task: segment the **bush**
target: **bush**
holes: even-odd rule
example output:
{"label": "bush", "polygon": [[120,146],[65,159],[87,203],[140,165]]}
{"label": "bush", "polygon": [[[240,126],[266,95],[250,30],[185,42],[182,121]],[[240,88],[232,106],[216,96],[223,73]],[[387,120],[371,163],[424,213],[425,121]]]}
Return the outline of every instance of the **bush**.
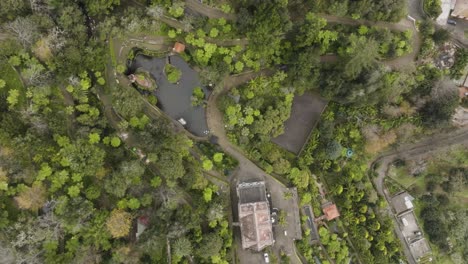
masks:
{"label": "bush", "polygon": [[463,71],[468,63],[468,50],[461,48],[457,50],[455,56],[455,62],[453,66],[451,67],[450,72],[450,77],[457,79],[461,78],[463,75]]}
{"label": "bush", "polygon": [[424,0],[424,9],[428,14],[430,16],[434,18],[438,17],[442,12],[441,3],[441,1],[439,0]]}
{"label": "bush", "polygon": [[166,64],[165,67],[165,73],[169,82],[175,84],[173,83],[177,83],[180,79],[182,74],[180,70],[174,66],[170,64]]}
{"label": "bush", "polygon": [[203,104],[203,101],[205,97],[205,95],[202,88],[200,87],[195,87],[193,91],[191,101],[192,99],[192,105],[194,106],[198,106]]}

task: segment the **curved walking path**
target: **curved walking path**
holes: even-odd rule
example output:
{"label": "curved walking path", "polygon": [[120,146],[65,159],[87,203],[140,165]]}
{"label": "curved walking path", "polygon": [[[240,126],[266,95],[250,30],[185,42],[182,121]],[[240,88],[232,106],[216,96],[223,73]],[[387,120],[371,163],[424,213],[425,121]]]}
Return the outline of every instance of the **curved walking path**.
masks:
{"label": "curved walking path", "polygon": [[236,19],[236,15],[234,14],[226,13],[219,9],[203,4],[198,0],[186,0],[186,7],[187,7],[191,10],[203,15],[207,17],[216,19],[223,18],[227,20],[230,20],[235,21]]}
{"label": "curved walking path", "polygon": [[[340,17],[331,15],[323,14],[319,14],[319,16],[327,20],[328,23],[334,23],[352,25],[358,26],[359,25],[365,25],[370,27],[372,26],[382,28],[386,28],[390,30],[397,31],[403,31],[410,30],[412,33],[411,46],[412,44],[412,52],[402,56],[393,59],[383,60],[385,64],[393,68],[405,68],[416,60],[417,55],[419,52],[422,43],[419,34],[416,29],[412,21],[405,19],[402,20],[397,23],[393,23],[380,21],[370,21],[361,19],[357,19],[357,20],[345,17]],[[337,55],[325,55],[323,60],[321,57],[321,62],[337,61]]]}
{"label": "curved walking path", "polygon": [[211,134],[217,137],[219,146],[227,153],[239,161],[239,166],[244,170],[253,172],[256,174],[265,174],[263,171],[245,156],[240,148],[234,145],[228,140],[223,119],[223,115],[218,108],[217,103],[219,96],[223,95],[232,88],[240,85],[262,75],[267,75],[271,73],[271,70],[264,70],[257,72],[250,72],[232,76],[228,76],[223,80],[224,85],[222,91],[213,91],[213,92],[208,99],[206,112],[207,118],[207,123]]}
{"label": "curved walking path", "polygon": [[[405,69],[415,61],[420,49],[422,43],[418,32],[415,27],[414,23],[408,19],[403,19],[397,23],[378,21],[372,21],[360,19],[354,19],[346,17],[341,17],[325,14],[316,14],[328,21],[326,23],[336,23],[350,25],[361,25],[372,26],[389,29],[395,31],[401,31],[410,30],[412,33],[412,52],[402,56],[393,59],[383,60],[384,63],[392,68],[401,69]],[[219,10],[203,4],[196,0],[186,0],[186,7],[191,10],[211,18],[224,18],[227,20],[235,20],[235,14],[227,14]],[[338,60],[337,55],[325,55],[320,57],[322,62],[334,62]],[[233,42],[229,43],[231,44],[244,46],[248,44],[248,39],[238,39],[239,43],[237,44]],[[222,41],[212,39],[210,42],[220,45]],[[229,46],[228,43],[224,43],[224,46]]]}

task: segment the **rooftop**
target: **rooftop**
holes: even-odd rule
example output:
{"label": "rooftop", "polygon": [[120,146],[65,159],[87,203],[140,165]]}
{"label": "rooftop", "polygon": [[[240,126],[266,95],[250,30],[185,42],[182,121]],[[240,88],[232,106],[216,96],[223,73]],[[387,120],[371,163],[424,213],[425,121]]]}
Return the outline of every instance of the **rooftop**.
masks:
{"label": "rooftop", "polygon": [[455,17],[458,17],[464,19],[468,19],[468,0],[455,0],[455,4],[451,15]]}
{"label": "rooftop", "polygon": [[273,240],[272,223],[271,225],[269,206],[267,202],[255,202],[257,203],[239,204],[239,217],[242,236],[242,245],[243,249],[253,249],[259,251],[268,246],[273,244]]}
{"label": "rooftop", "polygon": [[406,192],[401,192],[391,198],[391,203],[396,211],[396,215],[400,215],[399,214],[412,209],[413,207],[412,201],[415,199],[412,196]]}
{"label": "rooftop", "polygon": [[179,53],[180,53],[184,52],[185,48],[185,45],[179,42],[177,42],[174,44],[173,51]]}
{"label": "rooftop", "polygon": [[270,215],[270,209],[266,194],[265,183],[261,181],[259,182],[242,183],[237,186],[237,192],[239,199],[238,209],[240,226],[242,238],[242,249],[251,249],[259,251],[273,244],[274,242],[272,226]]}
{"label": "rooftop", "polygon": [[325,216],[328,221],[330,221],[340,216],[339,212],[336,205],[332,203],[327,203],[322,209]]}
{"label": "rooftop", "polygon": [[418,225],[416,217],[413,210],[402,213],[398,218],[398,222],[401,231],[405,239],[408,244],[409,248],[414,259],[417,260],[427,254],[431,251],[428,243],[423,236],[420,228]]}
{"label": "rooftop", "polygon": [[262,181],[258,182],[248,182],[240,183],[237,187],[237,192],[239,199],[239,203],[243,204],[246,203],[250,203],[263,201],[267,201],[265,183]]}
{"label": "rooftop", "polygon": [[431,252],[431,250],[425,238],[422,238],[418,240],[409,245],[411,253],[412,253],[414,258],[418,261],[421,258],[425,256],[429,253]]}
{"label": "rooftop", "polygon": [[149,225],[149,217],[147,216],[140,216],[137,220],[137,227],[136,238],[138,239],[142,233],[146,230]]}

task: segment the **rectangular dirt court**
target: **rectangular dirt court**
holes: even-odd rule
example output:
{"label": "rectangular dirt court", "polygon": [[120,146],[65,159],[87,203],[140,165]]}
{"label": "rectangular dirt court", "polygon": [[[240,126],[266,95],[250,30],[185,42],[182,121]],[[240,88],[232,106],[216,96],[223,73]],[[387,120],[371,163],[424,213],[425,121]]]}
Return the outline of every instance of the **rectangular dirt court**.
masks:
{"label": "rectangular dirt court", "polygon": [[323,111],[327,105],[327,101],[316,94],[308,93],[304,93],[303,95],[294,97],[292,105],[291,114],[289,119],[285,121],[284,128],[284,133],[277,137],[272,139],[272,141],[287,150],[297,155],[298,155],[307,141],[311,132],[318,122]]}

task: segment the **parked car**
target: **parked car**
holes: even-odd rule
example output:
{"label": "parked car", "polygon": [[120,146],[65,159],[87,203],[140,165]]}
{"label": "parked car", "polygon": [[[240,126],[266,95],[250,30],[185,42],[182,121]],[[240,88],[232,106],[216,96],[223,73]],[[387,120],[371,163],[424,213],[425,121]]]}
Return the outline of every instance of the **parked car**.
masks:
{"label": "parked car", "polygon": [[447,25],[448,24],[455,26],[457,25],[457,22],[454,20],[448,19],[447,21]]}
{"label": "parked car", "polygon": [[269,263],[270,262],[268,253],[264,253],[264,257],[265,263]]}

